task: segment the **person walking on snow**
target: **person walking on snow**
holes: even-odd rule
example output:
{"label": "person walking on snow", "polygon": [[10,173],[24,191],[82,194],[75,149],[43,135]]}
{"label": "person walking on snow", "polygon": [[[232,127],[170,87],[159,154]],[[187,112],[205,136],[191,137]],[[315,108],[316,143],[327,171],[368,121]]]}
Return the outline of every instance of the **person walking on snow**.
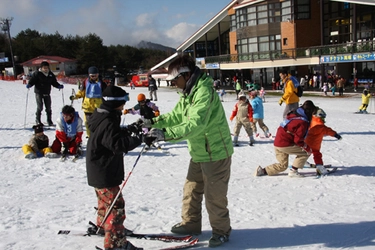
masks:
{"label": "person walking on snow", "polygon": [[189,152],[191,156],[187,176],[184,184],[181,216],[183,220],[172,227],[171,232],[178,234],[200,234],[202,229],[202,202],[204,196],[210,224],[212,228],[212,235],[208,243],[210,247],[217,247],[228,241],[231,231],[227,195],[233,149],[230,132],[223,107],[219,98],[213,87],[213,79],[197,67],[194,58],[187,55],[178,55],[171,63],[168,68],[168,76],[166,80],[171,80],[171,83],[181,89],[180,98],[174,109],[170,112],[151,119],[152,129],[144,136],[145,143],[150,145],[154,141],[161,141],[178,142],[187,139]]}
{"label": "person walking on snow", "polygon": [[362,95],[362,104],[359,108],[359,113],[363,113],[367,114],[367,108],[369,104],[371,96],[371,95],[368,89],[364,89]]}
{"label": "person walking on snow", "polygon": [[257,126],[255,125],[259,124],[259,127],[263,130],[265,138],[269,138],[271,135],[268,128],[265,124],[263,120],[264,120],[264,110],[263,103],[260,97],[257,96],[257,92],[255,91],[250,91],[249,95],[250,97],[250,101],[253,111],[253,119],[252,124],[251,122],[253,132],[257,138],[259,135],[259,133],[257,133]]}
{"label": "person walking on snow", "polygon": [[325,123],[326,114],[323,109],[317,107],[317,111],[313,115],[310,123],[310,127],[308,131],[307,135],[305,139],[305,143],[311,148],[314,161],[318,174],[325,175],[329,172],[325,169],[322,158],[322,153],[320,152],[321,146],[323,139],[323,137],[328,135],[336,138],[341,141],[342,137],[338,133],[331,128],[326,126]]}
{"label": "person walking on snow", "polygon": [[[141,145],[142,141],[139,133],[133,135],[129,128],[135,126],[129,125],[125,128],[121,128],[121,116],[125,104],[129,99],[128,93],[120,87],[114,86],[108,86],[103,92],[103,102],[99,108],[95,109],[88,124],[91,131],[91,135],[87,143],[86,166],[88,185],[95,188],[98,205],[97,218],[96,222],[95,233],[98,226],[103,225],[100,229],[101,233],[104,234],[104,248],[107,250],[120,250],[124,249],[139,250],[144,249],[135,247],[131,242],[127,241],[125,229],[123,224],[126,217],[125,212],[125,203],[122,193],[117,200],[113,200],[120,191],[120,185],[124,179],[124,159],[123,155]],[[106,214],[113,202],[114,204],[113,209],[111,210],[107,219],[103,221]],[[137,132],[142,129],[135,128]]]}
{"label": "person walking on snow", "polygon": [[[156,81],[150,74],[148,77],[148,84],[149,84],[148,88],[150,96],[150,100],[153,101],[157,101],[157,91],[158,87],[157,86]],[[153,97],[154,95],[154,99]]]}
{"label": "person walking on snow", "polygon": [[297,89],[295,88],[290,76],[286,70],[283,71],[279,73],[280,79],[284,84],[283,92],[284,92],[278,103],[279,103],[280,107],[284,101],[286,105],[283,114],[283,119],[285,119],[288,113],[293,110],[298,108],[300,98],[297,95]]}
{"label": "person walking on snow", "polygon": [[43,128],[43,124],[33,125],[34,133],[34,134],[29,141],[29,143],[22,146],[22,151],[24,152],[26,160],[27,159],[32,159],[42,157],[44,156],[48,158],[53,158],[57,157],[57,154],[53,153],[52,149],[49,146],[49,140],[48,136],[44,134]]}
{"label": "person walking on snow", "polygon": [[275,175],[288,169],[290,155],[297,155],[288,174],[289,177],[304,177],[297,171],[304,166],[311,153],[311,148],[306,144],[304,140],[307,133],[312,115],[316,111],[316,107],[312,101],[306,100],[302,106],[290,112],[285,120],[279,125],[274,142],[274,149],[278,163],[272,164],[264,168],[258,166],[254,175],[257,176],[269,175],[270,176]]}
{"label": "person walking on snow", "polygon": [[238,96],[239,98],[238,102],[235,105],[233,109],[230,117],[230,121],[232,121],[236,116],[236,122],[234,127],[233,138],[233,145],[235,146],[239,146],[238,142],[238,138],[240,133],[241,128],[244,127],[247,134],[249,138],[249,145],[252,147],[255,141],[253,135],[252,125],[251,125],[253,121],[253,109],[249,101],[246,97],[246,95],[242,92],[240,92]]}
{"label": "person walking on snow", "polygon": [[82,155],[82,151],[81,147],[83,130],[82,124],[83,122],[79,115],[72,106],[66,105],[62,108],[60,115],[57,120],[56,131],[56,137],[52,145],[53,152],[57,153],[61,153],[64,158],[69,154],[73,155],[78,156]]}
{"label": "person walking on snow", "polygon": [[99,71],[96,66],[91,66],[88,70],[89,77],[85,79],[81,85],[80,84],[79,91],[74,95],[70,96],[70,100],[74,100],[76,99],[83,98],[82,105],[82,109],[84,113],[84,120],[86,131],[87,139],[90,135],[90,131],[88,127],[88,122],[95,109],[101,105],[102,101],[102,93],[108,85],[99,78]]}
{"label": "person walking on snow", "polygon": [[49,126],[54,126],[52,121],[51,98],[50,94],[51,90],[51,86],[52,86],[58,89],[63,89],[64,85],[59,84],[56,79],[55,75],[51,72],[49,66],[49,62],[43,61],[40,65],[40,69],[34,72],[25,88],[29,89],[35,85],[34,91],[36,100],[37,107],[36,114],[36,121],[35,119],[36,124],[42,124],[41,119],[41,113],[43,109],[43,103],[44,103],[47,116],[47,122]]}

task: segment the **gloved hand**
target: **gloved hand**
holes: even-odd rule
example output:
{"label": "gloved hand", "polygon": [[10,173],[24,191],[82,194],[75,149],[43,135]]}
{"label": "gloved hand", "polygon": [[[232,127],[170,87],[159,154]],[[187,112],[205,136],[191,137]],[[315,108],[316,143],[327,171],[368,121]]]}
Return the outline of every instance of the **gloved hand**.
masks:
{"label": "gloved hand", "polygon": [[154,128],[153,128],[146,134],[145,134],[143,138],[145,143],[149,146],[155,141],[163,141],[165,140],[165,136],[163,130],[158,129]]}
{"label": "gloved hand", "polygon": [[251,118],[249,119],[252,124],[253,122],[253,117],[249,117]]}
{"label": "gloved hand", "polygon": [[128,108],[127,110],[126,108],[123,112],[124,115],[128,114],[129,112]]}
{"label": "gloved hand", "polygon": [[64,87],[64,85],[60,85],[59,84],[58,89],[63,89]]}
{"label": "gloved hand", "polygon": [[230,118],[230,121],[233,121],[234,117],[232,116],[230,116],[229,120]]}
{"label": "gloved hand", "polygon": [[155,111],[154,113],[155,117],[157,117],[161,114],[160,113],[159,111]]}
{"label": "gloved hand", "polygon": [[37,150],[36,155],[38,158],[43,157],[43,152],[42,154],[39,150],[38,152]]}
{"label": "gloved hand", "polygon": [[305,143],[303,147],[302,146],[302,150],[306,152],[307,155],[311,155],[312,153],[312,149]]}
{"label": "gloved hand", "polygon": [[31,85],[27,84],[26,85],[27,90],[28,89],[32,87]]}
{"label": "gloved hand", "polygon": [[73,95],[72,95],[68,98],[71,100],[75,100],[77,98]]}
{"label": "gloved hand", "polygon": [[339,140],[342,140],[342,137],[338,134],[337,133],[333,136]]}
{"label": "gloved hand", "polygon": [[278,102],[279,105],[281,106],[284,101],[284,99],[282,97]]}
{"label": "gloved hand", "polygon": [[138,122],[133,122],[135,123],[130,124],[127,126],[127,130],[132,133],[137,134],[137,135],[142,133],[143,132],[142,129],[142,124],[136,123]]}

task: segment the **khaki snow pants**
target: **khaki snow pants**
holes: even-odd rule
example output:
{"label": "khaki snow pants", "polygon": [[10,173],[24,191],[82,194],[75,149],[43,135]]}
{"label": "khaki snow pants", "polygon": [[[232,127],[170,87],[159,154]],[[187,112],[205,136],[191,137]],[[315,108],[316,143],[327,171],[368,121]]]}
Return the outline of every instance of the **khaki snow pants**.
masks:
{"label": "khaki snow pants", "polygon": [[231,161],[231,156],[225,159],[213,162],[205,162],[197,163],[190,160],[189,167],[183,191],[182,210],[182,224],[187,226],[187,227],[196,229],[197,231],[201,229],[202,209],[202,201],[204,195],[206,207],[209,217],[210,224],[212,228],[212,233],[229,236],[231,231],[227,197],[228,185],[230,177]]}
{"label": "khaki snow pants", "polygon": [[292,166],[296,167],[297,168],[303,168],[309,156],[301,147],[297,146],[293,145],[295,146],[283,147],[274,147],[276,158],[279,163],[275,163],[271,165],[270,165],[265,168],[268,175],[275,175],[286,170],[287,170],[289,163],[289,155],[296,155],[296,157],[293,162]]}

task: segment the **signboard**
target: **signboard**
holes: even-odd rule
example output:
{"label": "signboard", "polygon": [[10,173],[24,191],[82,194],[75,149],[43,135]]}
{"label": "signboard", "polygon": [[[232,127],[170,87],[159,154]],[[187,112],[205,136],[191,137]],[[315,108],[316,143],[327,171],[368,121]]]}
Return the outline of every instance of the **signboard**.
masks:
{"label": "signboard", "polygon": [[206,65],[206,69],[220,69],[220,67],[219,63],[207,63]]}
{"label": "signboard", "polygon": [[199,69],[204,69],[206,68],[205,59],[206,58],[196,58],[196,63],[197,67],[201,68]]}
{"label": "signboard", "polygon": [[0,63],[2,63],[9,62],[9,61],[8,57],[2,57],[4,58],[0,58]]}
{"label": "signboard", "polygon": [[375,53],[361,53],[359,54],[353,54],[343,55],[323,56],[321,58],[321,63],[341,62],[350,62],[369,61],[375,61]]}

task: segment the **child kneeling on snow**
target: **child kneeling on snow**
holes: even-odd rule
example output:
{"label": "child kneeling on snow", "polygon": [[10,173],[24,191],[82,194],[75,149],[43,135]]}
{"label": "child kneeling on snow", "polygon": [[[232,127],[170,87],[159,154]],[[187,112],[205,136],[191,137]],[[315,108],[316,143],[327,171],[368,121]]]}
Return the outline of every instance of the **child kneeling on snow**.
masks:
{"label": "child kneeling on snow", "polygon": [[22,146],[22,149],[25,155],[25,158],[29,159],[33,159],[38,157],[42,157],[44,156],[49,158],[53,158],[57,157],[57,154],[53,153],[52,149],[49,146],[49,140],[48,136],[44,134],[43,128],[43,124],[39,124],[34,126],[33,125],[34,133],[34,134],[29,141],[29,143]]}
{"label": "child kneeling on snow", "polygon": [[323,137],[328,135],[336,138],[341,141],[342,137],[338,133],[329,127],[328,128],[325,124],[326,113],[319,107],[316,112],[312,116],[312,117],[307,135],[305,139],[305,143],[311,148],[312,153],[316,167],[319,174],[324,175],[328,173],[326,169],[323,164],[322,155],[320,151]]}

